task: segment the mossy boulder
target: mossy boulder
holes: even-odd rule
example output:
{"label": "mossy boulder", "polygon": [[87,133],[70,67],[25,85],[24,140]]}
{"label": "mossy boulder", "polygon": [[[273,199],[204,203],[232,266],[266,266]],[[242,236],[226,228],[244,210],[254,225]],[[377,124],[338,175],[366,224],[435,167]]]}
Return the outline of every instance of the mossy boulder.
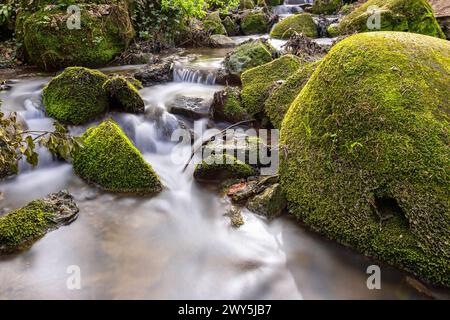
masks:
{"label": "mossy boulder", "polygon": [[215,93],[214,96],[213,101],[210,108],[211,116],[214,120],[231,122],[234,123],[245,120],[248,116],[245,110],[242,105],[239,88],[235,87],[227,87],[223,90]]}
{"label": "mossy boulder", "polygon": [[222,23],[225,28],[228,35],[229,36],[236,36],[240,34],[240,31],[239,26],[236,21],[234,21],[229,15],[222,20]]}
{"label": "mossy boulder", "polygon": [[312,12],[316,14],[333,14],[337,13],[342,6],[343,4],[343,0],[314,0],[312,8]]}
{"label": "mossy boulder", "polygon": [[262,112],[264,109],[264,102],[269,96],[269,89],[272,85],[274,81],[287,79],[290,76],[297,71],[301,64],[301,59],[293,55],[285,55],[268,63],[248,70],[243,73],[241,77],[242,83],[242,89],[241,96],[244,109],[246,110],[248,114],[253,115]]}
{"label": "mossy boulder", "polygon": [[274,127],[280,129],[281,127],[281,123],[290,106],[307,82],[314,71],[318,64],[317,62],[312,62],[301,65],[299,69],[286,79],[281,85],[274,89],[264,104],[264,112]]}
{"label": "mossy boulder", "polygon": [[212,34],[216,34],[227,35],[227,32],[220,18],[219,12],[211,12],[213,13],[209,13],[203,21],[203,27],[205,31],[210,33]]}
{"label": "mossy boulder", "polygon": [[124,193],[153,194],[159,193],[162,189],[162,185],[157,175],[149,164],[145,160],[139,151],[132,143],[118,125],[113,120],[105,120],[98,126],[89,128],[81,137],[84,147],[74,155],[73,162],[73,166],[75,173],[88,182],[94,184],[107,191]]}
{"label": "mossy boulder", "polygon": [[286,194],[291,212],[315,230],[363,253],[411,272],[421,278],[436,284],[450,286],[450,148],[449,98],[450,94],[450,42],[433,37],[403,32],[378,32],[353,35],[336,44],[317,68],[286,114],[281,127],[280,148],[286,151],[280,158],[280,174],[282,187]]}
{"label": "mossy boulder", "polygon": [[35,200],[23,207],[12,211],[0,218],[0,254],[5,253],[12,253],[29,247],[35,241],[43,236],[50,231],[54,230],[63,225],[67,225],[74,221],[77,217],[79,210],[70,194],[65,191],[51,194],[44,198],[39,200]]}
{"label": "mossy boulder", "polygon": [[267,14],[261,11],[247,11],[243,16],[241,20],[240,26],[242,31],[244,35],[265,34],[268,30],[270,23],[270,19]]}
{"label": "mossy boulder", "polygon": [[196,165],[194,173],[194,178],[199,181],[220,181],[233,178],[245,178],[251,176],[255,174],[255,170],[251,166],[239,160],[235,157],[227,154],[219,154],[215,155],[211,155],[207,157],[200,163]]}
{"label": "mossy boulder", "polygon": [[124,78],[119,76],[116,76],[106,81],[103,85],[103,89],[109,97],[109,104],[112,108],[117,109],[121,111],[133,113],[144,113],[145,109],[145,104],[141,96],[135,86]]}
{"label": "mossy boulder", "polygon": [[81,12],[81,21],[80,28],[68,29],[67,22],[71,15],[67,13],[66,6],[43,6],[37,11],[30,13],[30,11],[24,12],[16,25],[16,32],[23,35],[23,40],[27,55],[30,62],[45,70],[56,70],[68,66],[76,66],[98,67],[106,64],[123,51],[134,36],[134,32],[129,15],[126,2],[117,2],[117,4],[79,4]]}
{"label": "mossy boulder", "polygon": [[244,71],[249,69],[266,63],[272,61],[272,55],[271,48],[268,47],[266,43],[260,40],[253,41],[242,44],[236,48],[225,57],[224,64],[225,67],[228,72],[233,75],[240,76]]}
{"label": "mossy boulder", "polygon": [[266,188],[259,194],[254,197],[248,201],[246,205],[248,209],[256,213],[264,216],[270,219],[272,219],[282,214],[287,205],[287,202],[283,191],[279,183],[274,183],[276,184],[271,185]]}
{"label": "mossy boulder", "polygon": [[[423,34],[441,38],[445,37],[440,27],[433,14],[433,10],[427,0],[369,0],[342,19],[339,25],[339,32],[342,34],[350,34],[358,32],[377,31],[402,31]],[[370,6],[375,6],[379,8],[378,12],[380,15],[380,29],[368,29],[368,18],[373,15],[373,11],[369,10]]]}
{"label": "mossy boulder", "polygon": [[326,30],[327,30],[328,35],[331,37],[335,37],[339,36],[339,25],[337,23],[333,23],[329,25]]}
{"label": "mossy boulder", "polygon": [[52,79],[46,86],[43,91],[43,101],[46,112],[49,116],[59,121],[70,124],[82,124],[98,116],[107,110],[108,106],[108,97],[103,88],[104,83],[108,78],[100,71],[88,69],[83,67],[68,67],[60,74]]}
{"label": "mossy boulder", "polygon": [[240,0],[240,3],[239,8],[242,10],[249,9],[253,9],[255,6],[255,4],[253,0]]}
{"label": "mossy boulder", "polygon": [[277,39],[287,39],[296,33],[302,33],[307,36],[314,38],[318,37],[318,32],[317,27],[312,18],[311,14],[307,13],[303,13],[299,14],[296,14],[285,18],[275,25],[270,33],[270,36]]}

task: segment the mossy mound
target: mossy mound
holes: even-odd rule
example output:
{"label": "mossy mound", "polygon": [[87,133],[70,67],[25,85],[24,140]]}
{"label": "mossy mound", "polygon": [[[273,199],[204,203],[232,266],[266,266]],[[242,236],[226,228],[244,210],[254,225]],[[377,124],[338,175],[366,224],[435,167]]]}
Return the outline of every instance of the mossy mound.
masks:
{"label": "mossy mound", "polygon": [[343,0],[314,0],[312,8],[312,12],[316,14],[333,14],[337,13],[342,6],[343,4]]}
{"label": "mossy mound", "polygon": [[227,35],[227,32],[220,18],[219,12],[213,12],[209,14],[208,14],[204,20],[203,21],[203,27],[205,31],[210,33],[212,34],[216,34]]}
{"label": "mossy mound", "polygon": [[27,12],[20,17],[20,21],[16,26],[16,32],[22,33],[25,47],[30,62],[45,70],[56,70],[68,66],[76,66],[98,67],[106,64],[123,51],[134,36],[134,31],[129,16],[126,2],[121,2],[120,5],[98,4],[80,4],[81,14],[81,21],[80,28],[69,29],[67,24],[72,15],[66,11],[66,7],[56,6],[45,6],[33,13]]}
{"label": "mossy mound", "polygon": [[272,61],[272,57],[271,48],[268,48],[266,44],[260,40],[254,40],[256,41],[249,42],[242,44],[236,48],[230,53],[226,56],[224,61],[224,65],[228,72],[233,75],[240,76],[244,71],[249,69],[266,63]]}
{"label": "mossy mound", "polygon": [[269,17],[264,12],[260,11],[255,12],[251,11],[245,13],[242,18],[240,26],[242,31],[244,35],[263,34],[267,32],[269,27],[270,21]]}
{"label": "mossy mound", "polygon": [[35,200],[23,207],[12,211],[0,218],[0,253],[11,253],[28,247],[36,240],[42,237],[48,232],[57,228],[62,225],[68,224],[75,220],[79,211],[71,195],[64,191],[52,194],[41,200]]}
{"label": "mossy mound", "polygon": [[222,20],[222,23],[225,28],[228,35],[229,36],[236,36],[240,34],[240,31],[239,26],[229,15]]}
{"label": "mossy mound", "polygon": [[287,79],[291,75],[298,70],[301,64],[301,59],[293,55],[285,55],[266,64],[250,69],[243,73],[241,77],[242,83],[242,89],[241,96],[244,109],[251,115],[264,111],[264,102],[269,96],[269,89],[272,85],[274,81]]}
{"label": "mossy mound", "polygon": [[245,178],[256,174],[253,168],[247,164],[239,160],[235,157],[227,154],[217,155],[210,155],[200,163],[196,165],[194,173],[194,178],[199,181],[219,181],[228,179],[233,178]]}
{"label": "mossy mound", "polygon": [[109,98],[109,103],[111,107],[117,109],[121,111],[133,113],[144,113],[145,109],[145,104],[141,96],[135,86],[124,78],[119,76],[116,76],[104,82],[103,87],[104,91],[108,94]]}
{"label": "mossy mound", "polygon": [[[342,34],[351,34],[356,32],[379,31],[403,31],[428,35],[441,38],[445,37],[440,27],[433,14],[433,10],[427,0],[370,0],[365,3],[353,11],[347,16],[343,18],[339,24],[339,32]],[[370,29],[367,27],[369,17],[375,13],[368,9],[372,6],[376,6],[380,9],[377,11],[380,15],[380,28]]]}
{"label": "mossy mound", "polygon": [[333,23],[329,25],[326,30],[327,30],[328,35],[331,37],[337,37],[339,34],[339,28],[337,23]]}
{"label": "mossy mound", "polygon": [[211,116],[214,120],[225,121],[235,123],[247,119],[248,115],[242,105],[239,88],[235,87],[227,87],[222,91],[216,92],[214,95],[213,101],[210,108],[211,112]]}
{"label": "mossy mound", "polygon": [[280,129],[281,127],[281,123],[290,106],[307,82],[314,71],[318,64],[316,61],[311,63],[306,63],[300,67],[297,71],[287,78],[286,81],[274,90],[264,104],[264,112],[274,127]]}
{"label": "mossy mound", "polygon": [[89,69],[82,67],[70,67],[65,69],[62,73],[52,79],[46,86],[43,91],[43,101],[47,114],[51,117],[62,122],[72,124],[83,124],[101,114],[108,108],[108,98],[102,86],[107,79],[106,75],[98,71]]}
{"label": "mossy mound", "polygon": [[427,36],[401,32],[358,33],[335,45],[317,68],[288,111],[282,123],[280,145],[287,152],[281,157],[280,177],[292,213],[314,229],[327,236],[370,256],[397,266],[433,283],[450,286],[450,148],[449,98],[450,94],[450,42]]}
{"label": "mossy mound", "polygon": [[162,190],[162,185],[157,175],[117,124],[111,120],[105,120],[100,125],[88,129],[82,136],[84,147],[73,157],[73,166],[75,173],[90,183],[94,183],[106,191],[126,193],[155,194]]}
{"label": "mossy mound", "polygon": [[302,33],[307,36],[314,38],[318,37],[318,32],[317,27],[313,20],[311,15],[307,13],[302,13],[289,16],[282,20],[274,26],[270,33],[270,36],[277,39],[287,39],[296,33]]}

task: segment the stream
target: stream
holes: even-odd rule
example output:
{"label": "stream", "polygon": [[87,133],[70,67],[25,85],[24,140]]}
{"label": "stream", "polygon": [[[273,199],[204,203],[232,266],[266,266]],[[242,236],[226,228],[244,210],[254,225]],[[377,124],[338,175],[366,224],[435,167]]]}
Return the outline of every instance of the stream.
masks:
{"label": "stream", "polygon": [[[367,277],[366,268],[376,262],[309,231],[288,215],[270,221],[242,208],[245,224],[237,229],[230,226],[229,218],[224,215],[230,207],[229,201],[210,188],[198,184],[192,179],[193,163],[182,173],[182,169],[189,157],[189,152],[181,152],[178,161],[171,161],[170,156],[176,145],[167,138],[178,125],[178,117],[166,111],[168,104],[178,95],[212,99],[214,93],[223,87],[214,84],[214,72],[219,66],[227,49],[203,49],[191,51],[199,56],[193,61],[181,60],[175,68],[174,82],[140,89],[148,110],[159,109],[157,120],[149,115],[109,114],[117,121],[161,178],[167,189],[153,198],[125,196],[103,192],[85,183],[73,173],[71,165],[54,159],[46,150],[39,150],[40,162],[34,170],[22,162],[20,175],[0,182],[0,192],[4,192],[4,199],[0,203],[0,215],[50,193],[66,189],[73,194],[80,209],[79,218],[70,225],[49,233],[24,252],[0,257],[0,299],[291,299],[421,299],[426,298],[407,283],[406,274],[388,266],[381,265],[382,286],[381,290],[369,290],[366,285]],[[2,109],[17,112],[32,130],[48,130],[52,128],[52,120],[45,115],[40,97],[43,87],[52,78],[44,76],[22,76],[15,80],[10,91],[0,92],[0,98],[3,102]],[[72,291],[67,288],[68,268],[75,265],[81,270],[81,289]],[[125,66],[101,70],[113,73],[131,71],[139,66]],[[81,134],[87,127],[98,124],[99,120],[88,125],[70,127],[71,134]],[[196,126],[206,129],[207,119],[197,120]],[[237,37],[235,41],[244,42],[246,37]],[[189,151],[190,145],[176,147]]]}

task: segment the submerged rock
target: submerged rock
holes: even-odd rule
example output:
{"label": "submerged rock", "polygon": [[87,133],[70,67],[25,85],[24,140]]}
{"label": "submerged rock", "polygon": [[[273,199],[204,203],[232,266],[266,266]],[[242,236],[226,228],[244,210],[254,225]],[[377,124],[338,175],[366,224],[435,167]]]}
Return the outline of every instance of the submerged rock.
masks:
{"label": "submerged rock", "polygon": [[11,253],[28,248],[38,239],[47,233],[60,227],[71,223],[77,218],[79,210],[72,197],[67,191],[61,191],[57,193],[53,193],[42,199],[33,201],[21,208],[12,211],[0,218],[0,254],[5,253]]}
{"label": "submerged rock", "polygon": [[244,224],[244,219],[240,208],[236,206],[231,206],[230,210],[224,215],[227,216],[230,218],[230,223],[232,227],[237,228],[238,228]]}
{"label": "submerged rock", "polygon": [[[356,32],[379,31],[403,31],[428,35],[441,38],[446,38],[440,28],[438,23],[433,15],[433,11],[427,0],[369,0],[342,19],[339,25],[339,30],[340,34],[351,34]],[[368,19],[375,13],[380,14],[380,29],[375,26],[372,30],[368,28]],[[379,7],[376,13],[368,9],[371,7]]]}
{"label": "submerged rock", "polygon": [[143,100],[135,86],[124,78],[119,76],[116,76],[106,81],[103,85],[103,88],[109,97],[109,103],[112,108],[127,112],[134,113],[143,113],[145,110],[145,104]]}
{"label": "submerged rock", "polygon": [[83,147],[79,152],[74,155],[73,162],[74,172],[88,182],[94,184],[107,191],[114,192],[148,194],[154,195],[162,190],[162,185],[157,175],[117,124],[111,120],[105,120],[100,125],[90,128],[82,135]]}
{"label": "submerged rock", "polygon": [[80,67],[70,67],[65,69],[62,73],[52,79],[43,90],[43,102],[47,114],[51,117],[62,122],[72,124],[82,124],[96,117],[108,109],[108,98],[106,93],[102,86],[104,82],[108,79],[104,74],[99,71]]}
{"label": "submerged rock", "polygon": [[266,64],[250,69],[243,73],[241,77],[243,85],[241,95],[244,109],[246,110],[248,114],[253,115],[262,112],[264,109],[264,102],[269,96],[269,90],[274,81],[286,79],[296,71],[297,71],[301,64],[300,58],[292,55],[285,55]]}
{"label": "submerged rock", "polygon": [[240,95],[240,90],[235,87],[226,87],[224,90],[216,92],[213,99],[210,110],[211,118],[218,121],[225,121],[234,123],[245,120],[248,116],[245,110],[242,106]]}
{"label": "submerged rock", "polygon": [[252,167],[230,155],[225,154],[223,155],[210,155],[200,163],[196,165],[194,173],[194,178],[199,181],[220,181],[232,178],[243,178],[248,177],[255,174],[255,171]]}
{"label": "submerged rock", "polygon": [[450,286],[450,202],[449,146],[450,141],[449,124],[450,42],[437,38],[405,32],[378,32],[353,35],[336,44],[320,64],[287,112],[281,127],[280,149],[285,150],[280,167],[281,183],[288,199],[290,211],[309,226],[328,237],[382,261],[395,265],[435,284]]}
{"label": "submerged rock", "polygon": [[309,37],[315,38],[318,36],[318,32],[317,27],[313,20],[312,16],[308,13],[302,13],[289,16],[281,21],[275,25],[270,33],[270,36],[277,39],[288,39],[296,33],[302,33]]}

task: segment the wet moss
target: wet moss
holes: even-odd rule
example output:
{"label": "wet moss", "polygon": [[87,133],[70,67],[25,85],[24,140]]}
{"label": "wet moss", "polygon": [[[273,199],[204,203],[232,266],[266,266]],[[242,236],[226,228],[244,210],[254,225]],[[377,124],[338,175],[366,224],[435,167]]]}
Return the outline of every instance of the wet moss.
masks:
{"label": "wet moss", "polygon": [[107,79],[106,75],[98,71],[89,69],[82,67],[68,67],[61,74],[53,78],[46,86],[43,91],[43,101],[47,114],[51,117],[62,122],[72,124],[83,124],[106,111],[108,107],[108,97],[102,86]]}
{"label": "wet moss", "polygon": [[240,26],[242,31],[244,35],[260,34],[264,34],[268,31],[270,20],[268,16],[264,12],[260,11],[254,12],[251,11],[243,15]]}
{"label": "wet moss", "polygon": [[145,110],[145,104],[141,96],[135,86],[124,78],[119,76],[116,76],[106,81],[103,85],[103,90],[108,94],[111,107],[117,109],[121,111],[133,113],[143,113]]}
{"label": "wet moss", "polygon": [[[342,19],[339,25],[339,32],[342,34],[351,34],[356,32],[379,31],[403,31],[428,35],[446,39],[433,14],[433,10],[427,0],[369,0]],[[374,13],[367,9],[372,6],[378,6],[380,14],[380,29],[368,29],[367,23],[369,18]]]}
{"label": "wet moss", "polygon": [[200,163],[196,165],[194,173],[194,178],[199,181],[210,180],[219,181],[228,179],[233,178],[245,178],[256,174],[253,168],[247,164],[239,160],[235,157],[227,154],[218,154],[216,155],[211,155],[206,158]]}
{"label": "wet moss", "polygon": [[291,212],[317,231],[363,253],[397,266],[433,283],[450,286],[450,185],[449,152],[450,43],[433,37],[401,32],[359,33],[336,44],[317,68],[304,88],[289,109],[282,123],[280,146],[286,152],[281,157],[280,173],[282,186],[287,196]]}
{"label": "wet moss", "polygon": [[239,88],[235,87],[226,87],[223,91],[215,93],[213,101],[211,108],[212,118],[216,120],[222,121],[226,121],[234,123],[247,119],[248,115],[242,105]]}
{"label": "wet moss", "polygon": [[274,127],[279,129],[284,116],[292,103],[298,95],[311,76],[318,64],[316,61],[311,63],[306,63],[300,67],[297,71],[287,78],[285,82],[275,89],[264,104],[264,111],[267,116]]}
{"label": "wet moss", "polygon": [[312,12],[316,14],[333,14],[337,13],[343,4],[343,0],[315,0],[312,7]]}
{"label": "wet moss", "polygon": [[243,73],[241,78],[242,82],[242,89],[241,96],[244,109],[251,115],[264,111],[264,102],[269,96],[269,89],[272,85],[274,81],[286,79],[296,71],[297,71],[301,64],[300,58],[292,55],[285,55],[266,64],[250,69]]}
{"label": "wet moss", "polygon": [[111,120],[105,120],[100,125],[88,129],[82,136],[84,147],[74,156],[73,163],[74,172],[88,182],[94,184],[107,191],[124,193],[155,194],[162,190],[162,185],[157,175],[117,124]]}
{"label": "wet moss", "polygon": [[270,31],[270,36],[277,39],[286,39],[290,38],[293,34],[298,33],[302,33],[307,36],[315,38],[318,37],[318,33],[317,28],[313,20],[311,15],[307,13],[303,13],[290,16],[282,20],[274,26],[271,32]]}
{"label": "wet moss", "polygon": [[213,12],[209,14],[208,14],[206,18],[203,21],[203,27],[206,32],[210,32],[212,34],[216,34],[227,35],[227,32],[220,18],[219,12]]}

